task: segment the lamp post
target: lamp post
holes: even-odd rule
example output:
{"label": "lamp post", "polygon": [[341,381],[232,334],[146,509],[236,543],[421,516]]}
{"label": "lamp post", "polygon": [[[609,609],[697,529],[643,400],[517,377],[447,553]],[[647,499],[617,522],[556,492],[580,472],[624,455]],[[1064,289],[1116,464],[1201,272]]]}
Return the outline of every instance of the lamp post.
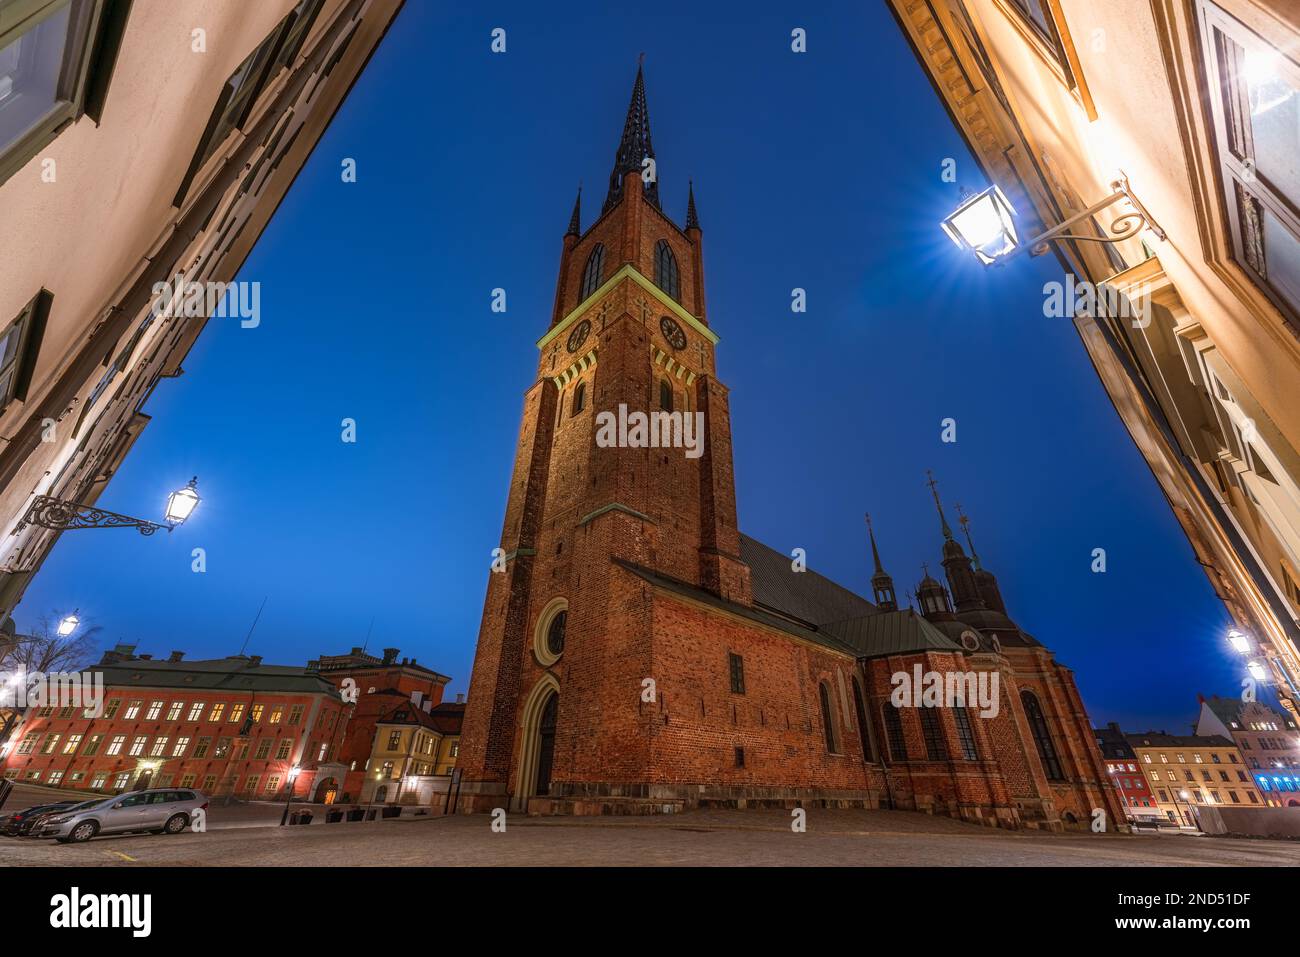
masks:
{"label": "lamp post", "polygon": [[163,524],[45,495],[36,496],[21,522],[16,526],[15,531],[21,531],[29,525],[60,531],[82,528],[135,528],[143,535],[151,535],[159,529],[170,531],[187,520],[201,500],[196,490],[197,477],[193,477],[187,485],[169,494],[165,508]]}
{"label": "lamp post", "polygon": [[57,633],[59,637],[69,637],[81,623],[77,613],[78,609],[63,618],[59,623],[57,627]]}
{"label": "lamp post", "polygon": [[280,826],[285,826],[287,822],[296,779],[301,770],[298,765],[294,765],[287,771],[286,801],[281,820]]}
{"label": "lamp post", "polygon": [[[1000,187],[994,185],[977,194],[964,191],[960,206],[942,222],[942,228],[955,244],[973,254],[986,266],[1002,263],[1024,249],[1036,257],[1049,250],[1053,241],[1070,240],[1114,244],[1133,237],[1146,227],[1163,241],[1165,234],[1131,191],[1126,176],[1112,181],[1110,195],[1045,232],[1021,241],[1015,226],[1016,212]],[[1110,235],[1100,236],[1071,233],[1070,229],[1089,220],[1096,214],[1120,201],[1126,201],[1132,208],[1119,214],[1106,228]]]}

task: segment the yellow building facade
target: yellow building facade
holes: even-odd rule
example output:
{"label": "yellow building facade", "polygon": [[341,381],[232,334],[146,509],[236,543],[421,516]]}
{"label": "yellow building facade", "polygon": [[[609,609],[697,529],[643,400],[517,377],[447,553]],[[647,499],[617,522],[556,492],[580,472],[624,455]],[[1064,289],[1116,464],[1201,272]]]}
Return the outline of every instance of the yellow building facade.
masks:
{"label": "yellow building facade", "polygon": [[1138,757],[1138,765],[1145,775],[1160,812],[1170,822],[1189,827],[1197,827],[1196,808],[1207,805],[1264,807],[1266,803],[1255,786],[1238,749],[1230,740],[1217,736],[1177,736],[1154,732],[1127,735],[1129,744]]}
{"label": "yellow building facade", "polygon": [[[998,185],[1015,209],[1021,240],[1042,233],[1126,190],[1049,246],[1076,292],[1067,310],[1115,407],[1158,481],[1214,588],[1237,622],[1244,674],[1275,684],[1293,714],[1300,684],[1300,240],[1300,6],[1290,0],[889,0],[898,23],[981,168],[958,170],[957,184]],[[1045,314],[1052,316],[1052,297],[1045,288]]]}

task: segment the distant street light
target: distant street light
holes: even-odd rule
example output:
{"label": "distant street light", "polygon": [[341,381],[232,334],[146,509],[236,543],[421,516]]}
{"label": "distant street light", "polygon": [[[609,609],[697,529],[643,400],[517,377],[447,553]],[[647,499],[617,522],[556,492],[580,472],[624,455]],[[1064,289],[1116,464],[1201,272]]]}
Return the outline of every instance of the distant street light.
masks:
{"label": "distant street light", "polygon": [[71,635],[80,624],[80,620],[75,610],[74,612],[64,617],[59,623],[57,627],[57,634],[61,637],[67,637]]}
{"label": "distant street light", "polygon": [[[1112,244],[1125,240],[1148,228],[1163,241],[1165,234],[1129,189],[1127,179],[1122,177],[1110,183],[1112,191],[1109,196],[1045,232],[1020,242],[1015,226],[1015,210],[1000,188],[994,185],[977,194],[964,190],[961,205],[940,224],[945,232],[959,247],[972,253],[986,266],[1005,261],[1024,248],[1034,257],[1049,250],[1052,242],[1063,240],[1098,242]],[[1109,237],[1069,233],[1072,227],[1091,220],[1094,215],[1121,200],[1127,201],[1133,209],[1119,215],[1108,225]]]}
{"label": "distant street light", "polygon": [[161,529],[172,530],[187,519],[200,501],[196,488],[197,476],[184,487],[172,493],[167,500],[163,524],[101,509],[44,495],[35,497],[27,513],[14,531],[22,531],[28,524],[59,531],[83,528],[102,528],[133,527],[146,537]]}
{"label": "distant street light", "polygon": [[1250,653],[1251,647],[1249,638],[1241,632],[1235,629],[1231,629],[1228,634],[1228,639],[1233,649],[1238,653],[1244,655]]}
{"label": "distant street light", "polygon": [[1268,671],[1260,660],[1252,660],[1247,665],[1247,669],[1251,676],[1257,680],[1267,680],[1268,676]]}

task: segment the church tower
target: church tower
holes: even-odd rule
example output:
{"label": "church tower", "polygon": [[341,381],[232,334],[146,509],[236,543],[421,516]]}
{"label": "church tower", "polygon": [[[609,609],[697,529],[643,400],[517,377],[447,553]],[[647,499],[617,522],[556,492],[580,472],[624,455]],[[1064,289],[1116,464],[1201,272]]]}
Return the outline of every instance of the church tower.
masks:
{"label": "church tower", "polygon": [[[652,616],[645,586],[618,570],[632,567],[741,605],[752,605],[749,568],[740,558],[727,390],[716,378],[715,353],[718,337],[710,327],[704,299],[702,232],[691,185],[682,226],[663,210],[643,72],[638,68],[600,215],[583,229],[580,193],[562,240],[553,312],[539,336],[537,378],[524,395],[523,414],[499,551],[489,581],[469,695],[459,767],[464,776],[462,810],[521,807],[530,796],[579,795],[595,782],[642,780],[650,745],[639,689],[652,670]],[[672,424],[654,442],[635,430],[637,415]]]}
{"label": "church tower", "polygon": [[893,580],[883,569],[869,514],[866,518],[874,564],[874,573],[871,580],[874,602],[883,612],[896,611],[898,607]]}

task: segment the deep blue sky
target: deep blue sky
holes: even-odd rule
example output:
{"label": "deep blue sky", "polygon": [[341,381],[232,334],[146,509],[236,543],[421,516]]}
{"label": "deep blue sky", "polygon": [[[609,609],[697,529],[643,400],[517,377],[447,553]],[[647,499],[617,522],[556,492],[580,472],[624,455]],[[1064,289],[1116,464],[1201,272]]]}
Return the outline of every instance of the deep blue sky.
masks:
{"label": "deep blue sky", "polygon": [[[206,657],[238,652],[263,596],[269,599],[248,651],[285,664],[363,644],[372,617],[371,649],[394,645],[467,687],[492,548],[498,543],[524,391],[535,371],[535,340],[548,324],[560,245],[579,179],[587,185],[585,227],[599,208],[641,50],[665,211],[681,220],[692,176],[704,232],[707,294],[721,377],[730,388],[740,527],[778,549],[807,548],[811,567],[864,592],[871,572],[861,514],[871,510],[888,571],[910,592],[925,560],[937,569],[941,539],[923,471],[933,468],[946,503],[966,506],[981,558],[999,575],[1011,615],[1073,667],[1093,720],[1180,731],[1196,714],[1196,692],[1234,694],[1238,676],[1221,640],[1229,619],[1107,398],[1069,321],[1042,316],[1042,283],[1059,275],[1050,257],[988,271],[961,256],[937,227],[958,196],[939,176],[944,158],[957,158],[959,183],[979,188],[982,178],[883,4],[839,5],[834,15],[795,13],[789,4],[749,3],[718,13],[699,3],[658,2],[652,15],[608,4],[495,3],[489,16],[411,0],[249,259],[240,278],[262,282],[262,326],[213,319],[178,380],[162,383],[146,409],[154,419],[99,504],[152,516],[168,491],[198,473],[203,502],[190,525],[150,539],[123,530],[67,533],[17,611],[20,627],[46,612],[78,608],[113,640]],[[790,53],[791,27],[807,28],[809,53]],[[790,313],[790,290],[808,289],[808,313]],[[507,29],[507,54],[489,53],[490,30]],[[190,548],[207,549],[207,574],[190,572]],[[957,419],[958,442],[940,443],[940,419]],[[357,159],[359,183],[340,182],[342,158]],[[1109,572],[1090,573],[1092,548],[1107,549]],[[340,442],[342,418],[358,420],[358,443]],[[490,291],[507,289],[508,313],[490,312]]]}

